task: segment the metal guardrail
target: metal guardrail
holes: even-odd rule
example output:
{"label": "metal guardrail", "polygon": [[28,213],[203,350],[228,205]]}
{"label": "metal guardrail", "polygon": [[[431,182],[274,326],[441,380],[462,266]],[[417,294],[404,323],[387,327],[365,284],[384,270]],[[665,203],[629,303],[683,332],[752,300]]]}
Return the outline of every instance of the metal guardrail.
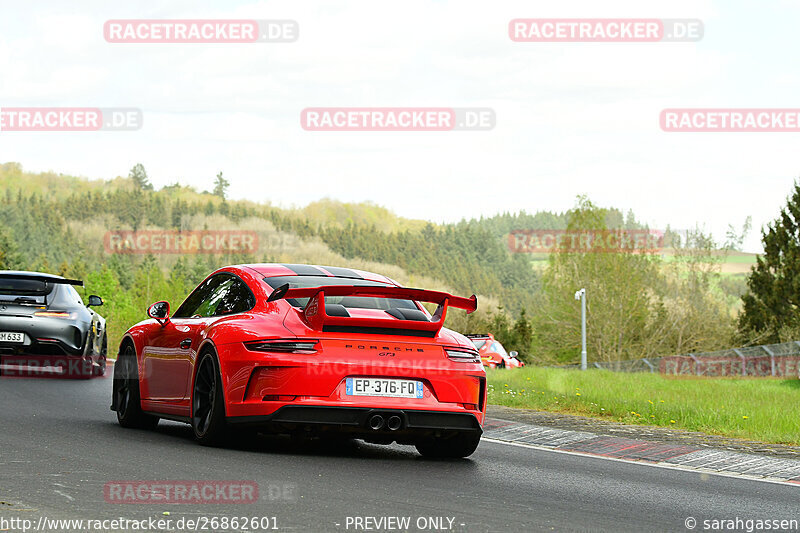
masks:
{"label": "metal guardrail", "polygon": [[[591,363],[593,367],[620,372],[646,372],[673,375],[742,376],[762,376],[797,377],[800,373],[800,341],[783,343],[733,348],[724,350],[629,360]],[[567,365],[572,368],[580,365]]]}

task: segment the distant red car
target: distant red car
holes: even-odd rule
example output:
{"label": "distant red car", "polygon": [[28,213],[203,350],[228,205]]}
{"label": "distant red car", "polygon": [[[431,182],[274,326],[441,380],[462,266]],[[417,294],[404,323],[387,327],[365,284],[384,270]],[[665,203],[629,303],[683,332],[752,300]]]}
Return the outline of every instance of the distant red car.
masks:
{"label": "distant red car", "polygon": [[490,368],[518,368],[526,365],[518,357],[518,353],[514,351],[507,353],[501,343],[494,338],[492,334],[476,334],[467,336],[479,352],[483,365]]}
{"label": "distant red car", "polygon": [[[400,287],[385,276],[343,268],[284,264],[254,264],[221,268],[204,280],[172,315],[168,302],[157,302],[147,310],[150,318],[130,328],[123,337],[114,371],[112,407],[123,427],[154,427],[161,418],[191,423],[196,439],[203,444],[219,444],[231,428],[252,428],[267,432],[346,436],[380,444],[414,444],[422,455],[440,457],[467,457],[479,444],[486,407],[486,376],[477,351],[467,337],[442,327],[449,306],[474,311],[478,300],[432,291]],[[439,304],[432,316],[419,302]]]}

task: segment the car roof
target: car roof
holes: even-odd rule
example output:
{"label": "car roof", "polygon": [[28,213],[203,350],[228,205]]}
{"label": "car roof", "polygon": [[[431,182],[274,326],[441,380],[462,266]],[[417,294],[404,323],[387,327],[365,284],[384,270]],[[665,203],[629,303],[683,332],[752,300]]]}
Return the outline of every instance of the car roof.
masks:
{"label": "car roof", "polygon": [[248,268],[265,277],[288,276],[315,276],[348,278],[353,279],[357,285],[357,280],[365,280],[392,284],[397,286],[397,283],[385,276],[361,270],[339,267],[300,264],[266,263],[254,264],[236,265],[241,268]]}

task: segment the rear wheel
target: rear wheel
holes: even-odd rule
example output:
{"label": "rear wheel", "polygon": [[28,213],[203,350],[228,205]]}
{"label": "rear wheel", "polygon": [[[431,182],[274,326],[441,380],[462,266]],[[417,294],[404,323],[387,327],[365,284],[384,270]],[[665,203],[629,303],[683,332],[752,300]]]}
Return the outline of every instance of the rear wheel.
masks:
{"label": "rear wheel", "polygon": [[135,349],[130,343],[126,343],[122,353],[120,354],[114,367],[114,378],[112,388],[114,404],[119,424],[123,427],[130,428],[150,429],[155,427],[159,421],[158,417],[144,413],[141,408],[141,404],[138,371]]}
{"label": "rear wheel", "polygon": [[195,438],[202,445],[214,446],[223,442],[226,431],[224,400],[221,379],[217,361],[215,355],[210,351],[201,356],[195,375],[192,398],[192,416],[191,423]]}
{"label": "rear wheel", "polygon": [[416,447],[419,453],[425,457],[438,458],[462,458],[467,457],[473,453],[477,448],[480,442],[480,434],[476,433],[466,433],[457,435],[446,439],[442,438],[428,438],[421,440],[416,443]]}

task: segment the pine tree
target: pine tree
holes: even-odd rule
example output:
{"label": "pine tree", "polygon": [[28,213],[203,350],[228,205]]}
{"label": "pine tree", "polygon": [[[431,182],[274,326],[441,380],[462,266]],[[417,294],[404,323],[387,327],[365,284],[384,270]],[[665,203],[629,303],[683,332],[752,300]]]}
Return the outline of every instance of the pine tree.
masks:
{"label": "pine tree", "polygon": [[781,210],[779,217],[767,226],[766,231],[762,231],[764,254],[758,257],[756,266],[752,270],[747,281],[749,291],[742,297],[743,311],[739,318],[739,332],[742,337],[760,343],[781,341],[785,335],[794,336],[800,327],[800,241],[800,183],[796,182],[791,198],[787,198],[787,206]]}
{"label": "pine tree", "polygon": [[223,177],[223,173],[219,172],[216,177],[214,184],[213,194],[225,200],[227,197],[227,191],[230,184],[228,180]]}
{"label": "pine tree", "polygon": [[144,167],[141,163],[137,163],[137,164],[133,166],[129,172],[128,178],[133,180],[138,189],[143,190],[153,190],[153,187],[149,180],[148,176]]}
{"label": "pine tree", "polygon": [[4,228],[0,227],[0,270],[13,270],[21,267],[21,258],[16,244],[9,234]]}

